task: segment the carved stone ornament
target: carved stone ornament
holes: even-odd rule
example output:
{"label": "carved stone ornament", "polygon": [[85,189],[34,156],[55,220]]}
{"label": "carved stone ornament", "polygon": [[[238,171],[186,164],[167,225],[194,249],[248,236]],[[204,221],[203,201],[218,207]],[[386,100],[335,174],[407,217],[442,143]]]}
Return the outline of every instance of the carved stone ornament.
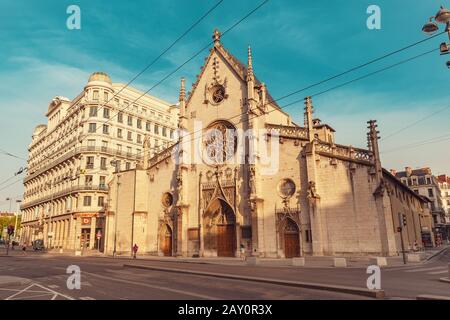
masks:
{"label": "carved stone ornament", "polygon": [[314,181],[310,181],[308,187],[308,192],[307,190],[308,198],[313,199],[320,199],[320,196],[317,194],[315,182]]}

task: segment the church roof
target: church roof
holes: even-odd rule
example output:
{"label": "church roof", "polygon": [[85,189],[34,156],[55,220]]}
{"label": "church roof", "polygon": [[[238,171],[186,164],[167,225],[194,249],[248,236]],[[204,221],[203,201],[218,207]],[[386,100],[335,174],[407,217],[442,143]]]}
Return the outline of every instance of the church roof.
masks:
{"label": "church roof", "polygon": [[[204,64],[201,68],[201,73],[197,76],[197,80],[193,83],[192,88],[187,99],[188,104],[192,96],[204,72],[205,68],[209,61],[214,51],[218,52],[228,63],[243,81],[246,81],[247,66],[243,63],[236,57],[226,49],[223,47],[222,43],[218,42],[218,45],[216,45],[210,49],[210,53],[206,59]],[[266,90],[266,95],[268,99],[268,103],[272,105],[281,111],[281,107],[274,100],[270,94],[268,90]],[[261,86],[262,82],[255,76],[255,86]]]}

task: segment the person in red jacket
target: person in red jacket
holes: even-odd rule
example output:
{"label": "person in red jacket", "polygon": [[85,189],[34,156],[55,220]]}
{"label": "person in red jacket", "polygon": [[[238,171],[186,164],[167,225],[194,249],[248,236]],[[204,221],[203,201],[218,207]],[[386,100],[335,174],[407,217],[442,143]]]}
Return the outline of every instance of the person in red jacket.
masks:
{"label": "person in red jacket", "polygon": [[138,247],[136,243],[135,243],[132,250],[133,252],[133,258],[136,259],[136,255],[138,250]]}

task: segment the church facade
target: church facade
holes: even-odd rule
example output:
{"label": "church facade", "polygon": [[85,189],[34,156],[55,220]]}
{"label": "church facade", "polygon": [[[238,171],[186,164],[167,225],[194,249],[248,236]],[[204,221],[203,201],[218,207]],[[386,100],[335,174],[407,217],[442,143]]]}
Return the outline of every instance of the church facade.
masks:
{"label": "church facade", "polygon": [[401,229],[401,220],[393,206],[392,190],[399,188],[415,201],[416,206],[410,212],[412,221],[419,221],[419,215],[427,210],[426,201],[392,177],[382,168],[378,148],[378,134],[375,121],[368,121],[368,150],[334,143],[334,128],[314,118],[311,98],[305,98],[304,123],[300,126],[274,101],[265,85],[254,76],[250,47],[246,66],[223,47],[219,31],[214,31],[214,44],[188,96],[182,78],[179,99],[180,109],[178,143],[150,158],[148,145],[144,141],[144,155],[142,165],[136,169],[117,172],[109,185],[109,195],[105,231],[105,254],[129,254],[134,243],[139,246],[139,253],[172,256],[228,257],[251,256],[278,258],[288,258],[309,255],[398,255],[402,236],[411,248],[415,240],[420,244],[420,226]]}

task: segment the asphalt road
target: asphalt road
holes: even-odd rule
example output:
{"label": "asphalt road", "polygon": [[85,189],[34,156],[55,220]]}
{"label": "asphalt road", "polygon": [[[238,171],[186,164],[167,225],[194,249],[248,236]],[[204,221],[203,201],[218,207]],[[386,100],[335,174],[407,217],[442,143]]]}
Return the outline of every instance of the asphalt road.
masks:
{"label": "asphalt road", "polygon": [[[171,261],[117,259],[101,257],[76,257],[28,253],[23,257],[16,252],[12,257],[0,257],[0,299],[80,299],[84,300],[103,299],[196,299],[238,299],[259,300],[272,299],[295,300],[322,299],[368,299],[361,296],[328,291],[299,288],[240,280],[222,279],[204,276],[123,267],[125,263],[167,268],[276,279],[358,287],[365,288],[368,275],[365,268],[328,268],[248,266],[191,263]],[[448,277],[448,265],[450,261],[450,247],[437,256],[422,264],[383,268],[381,272],[381,289],[385,290],[388,299],[413,299],[422,294],[445,296],[450,296],[450,283],[439,282],[439,278]],[[66,272],[69,265],[79,266],[81,271],[81,289],[67,289],[67,280],[70,275]],[[27,282],[4,285],[9,277],[17,277]]]}
{"label": "asphalt road", "polygon": [[[368,299],[360,296],[339,293],[258,283],[250,283],[246,281],[219,279],[207,277],[146,270],[123,268],[123,260],[104,258],[33,255],[26,256],[0,257],[0,278],[6,279],[11,276],[28,279],[30,283],[2,285],[0,280],[0,299],[24,300],[22,299],[54,300],[79,299],[83,300],[120,299],[181,299],[185,300],[212,299],[241,299],[254,300],[277,299],[295,300],[318,299]],[[67,289],[67,280],[69,276],[66,272],[68,265],[76,265],[80,267],[81,273],[81,288],[71,290]],[[206,265],[211,271],[216,269],[217,265]]]}

